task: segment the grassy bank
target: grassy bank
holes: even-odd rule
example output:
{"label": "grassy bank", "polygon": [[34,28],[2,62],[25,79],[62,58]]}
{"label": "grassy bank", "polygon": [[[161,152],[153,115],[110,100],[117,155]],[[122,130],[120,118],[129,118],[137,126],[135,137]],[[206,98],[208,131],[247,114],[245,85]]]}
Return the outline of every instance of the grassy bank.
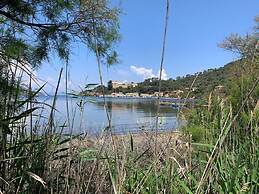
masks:
{"label": "grassy bank", "polygon": [[137,134],[115,135],[108,129],[99,136],[94,138],[82,135],[67,135],[59,132],[68,125],[55,122],[55,101],[50,105],[51,113],[48,118],[42,118],[40,114],[34,115],[35,111],[43,105],[33,100],[39,90],[35,92],[29,91],[27,99],[17,99],[13,107],[21,107],[20,111],[9,112],[1,122],[6,130],[2,130],[1,165],[1,177],[0,184],[2,193],[256,193],[258,189],[258,168],[259,164],[258,137],[259,109],[254,93],[259,89],[254,80],[249,86],[240,106],[233,106],[230,98],[220,98],[212,95],[208,101],[208,105],[185,112],[182,116],[188,121],[186,126],[178,133],[169,132],[159,133],[141,132]]}

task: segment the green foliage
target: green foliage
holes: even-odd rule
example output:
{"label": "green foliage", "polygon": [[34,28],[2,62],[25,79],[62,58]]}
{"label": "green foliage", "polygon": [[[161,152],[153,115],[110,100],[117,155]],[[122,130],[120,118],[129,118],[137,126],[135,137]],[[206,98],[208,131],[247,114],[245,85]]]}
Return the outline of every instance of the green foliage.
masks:
{"label": "green foliage", "polygon": [[[173,93],[172,97],[178,97],[185,98],[189,92],[189,97],[194,97],[200,100],[207,98],[211,92],[215,92],[216,86],[223,86],[224,88],[221,95],[227,96],[233,92],[228,89],[233,87],[228,85],[237,83],[234,81],[236,78],[241,76],[241,70],[245,71],[253,72],[254,77],[259,76],[259,71],[255,61],[251,65],[251,61],[238,60],[227,64],[223,67],[215,69],[209,69],[202,72],[199,72],[193,75],[188,75],[174,79],[162,80],[161,88],[161,92],[168,93],[170,94],[173,91],[181,90],[184,92],[178,95]],[[116,88],[116,90],[109,88],[106,91],[106,93],[118,92],[129,93],[133,92],[142,93],[146,93],[151,94],[158,91],[159,84],[159,80],[155,78],[151,78],[139,83],[136,87],[130,88]],[[193,88],[194,89],[190,89],[190,87],[194,81]],[[244,64],[248,64],[245,66],[244,68]],[[194,82],[195,78],[197,80]]]}
{"label": "green foliage", "polygon": [[202,142],[204,141],[206,129],[202,126],[192,125],[190,126],[189,126],[182,130],[186,133],[189,134],[193,135],[192,136],[192,140],[195,142]]}
{"label": "green foliage", "polygon": [[1,22],[0,26],[1,38],[0,43],[1,57],[8,57],[20,61],[25,61],[34,66],[49,58],[49,53],[53,51],[62,59],[69,59],[71,44],[78,41],[86,45],[89,49],[98,54],[101,58],[103,63],[110,65],[118,61],[115,49],[115,44],[119,41],[120,37],[118,31],[119,27],[118,18],[120,11],[114,7],[110,7],[110,3],[108,0],[92,1],[86,1],[74,0],[70,1],[60,0],[48,0],[34,1],[15,0],[11,1],[5,1],[0,4],[0,14]]}
{"label": "green foliage", "polygon": [[[229,95],[229,99],[232,104],[236,106],[233,107],[237,107],[241,105],[246,96],[254,82],[255,82],[256,78],[255,76],[243,74],[242,76],[232,80],[233,81],[228,83],[229,93],[232,95]],[[244,108],[246,110],[245,112],[252,109],[256,105],[257,101],[259,98],[259,88],[257,87],[256,87],[250,98],[248,102]],[[259,74],[255,74],[258,75],[259,75]],[[237,111],[236,109],[235,112]]]}
{"label": "green foliage", "polygon": [[79,157],[81,161],[92,161],[96,160],[96,154],[98,150],[94,149],[82,149],[79,153]]}
{"label": "green foliage", "polygon": [[[102,63],[110,65],[117,62],[117,54],[115,50],[115,45],[119,41],[120,37],[118,32],[119,28],[118,18],[120,11],[116,8],[110,6],[109,0],[92,1],[70,0],[72,1],[60,0],[31,0],[27,1],[23,0],[15,0],[11,1],[5,0],[0,2],[0,96],[0,193],[47,193],[46,183],[52,188],[56,178],[60,180],[59,184],[63,184],[66,180],[64,177],[52,177],[48,166],[62,161],[68,157],[67,153],[68,149],[62,136],[57,135],[53,116],[55,111],[55,98],[51,109],[51,113],[46,123],[42,121],[42,114],[38,115],[38,108],[42,108],[42,105],[36,101],[35,96],[42,90],[44,86],[35,92],[31,91],[31,83],[33,79],[32,69],[40,65],[44,60],[48,60],[50,56],[56,55],[62,60],[68,60],[71,52],[72,44],[79,41],[100,57]],[[79,157],[83,161],[88,159],[87,152],[82,152]],[[24,85],[22,82],[25,78],[30,81]],[[69,137],[69,142],[73,139]]]}

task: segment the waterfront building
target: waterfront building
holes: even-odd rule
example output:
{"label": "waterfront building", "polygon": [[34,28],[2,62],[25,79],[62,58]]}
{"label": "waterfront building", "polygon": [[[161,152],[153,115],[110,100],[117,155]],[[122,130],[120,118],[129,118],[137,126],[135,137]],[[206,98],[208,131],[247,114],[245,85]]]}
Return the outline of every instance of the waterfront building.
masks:
{"label": "waterfront building", "polygon": [[140,97],[146,98],[151,97],[153,96],[151,94],[142,93],[141,92]]}
{"label": "waterfront building", "polygon": [[163,96],[163,92],[160,92],[160,95],[159,94],[159,92],[154,92],[153,96],[159,97],[157,96],[162,96]]}
{"label": "waterfront building", "polygon": [[139,93],[126,93],[125,95],[128,97],[139,97]]}
{"label": "waterfront building", "polygon": [[124,97],[125,95],[121,92],[117,93],[111,93],[111,96],[114,97]]}
{"label": "waterfront building", "polygon": [[122,82],[118,81],[110,80],[108,83],[108,88],[109,90],[114,89],[121,88],[119,87],[124,88],[135,87],[139,84],[133,82],[129,83]]}

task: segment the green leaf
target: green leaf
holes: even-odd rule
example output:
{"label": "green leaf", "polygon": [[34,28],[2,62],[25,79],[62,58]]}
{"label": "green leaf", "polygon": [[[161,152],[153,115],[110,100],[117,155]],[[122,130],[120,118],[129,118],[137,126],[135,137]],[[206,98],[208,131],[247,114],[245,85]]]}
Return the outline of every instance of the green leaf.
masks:
{"label": "green leaf", "polygon": [[193,194],[193,193],[185,183],[184,181],[180,181],[180,184],[185,191],[189,194]]}
{"label": "green leaf", "polygon": [[26,117],[39,108],[40,107],[36,107],[29,109],[21,113],[17,116],[7,118],[3,120],[4,122],[7,121],[11,121],[11,123],[12,123]]}
{"label": "green leaf", "polygon": [[87,149],[82,151],[79,153],[80,160],[81,159],[83,161],[92,161],[96,160],[96,155],[97,149]]}
{"label": "green leaf", "polygon": [[46,84],[47,83],[44,84],[35,92],[27,99],[21,102],[16,108],[17,109],[21,108],[22,106],[28,102],[29,102],[43,89]]}
{"label": "green leaf", "polygon": [[200,146],[210,148],[214,148],[214,145],[207,144],[201,143],[191,143],[191,145],[198,146]]}

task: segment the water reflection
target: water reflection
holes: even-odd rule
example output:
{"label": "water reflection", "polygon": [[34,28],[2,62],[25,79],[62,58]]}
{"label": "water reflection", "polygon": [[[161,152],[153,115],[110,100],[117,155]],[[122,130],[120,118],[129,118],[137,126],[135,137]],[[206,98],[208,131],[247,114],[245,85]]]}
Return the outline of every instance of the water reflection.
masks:
{"label": "water reflection", "polygon": [[[111,114],[112,118],[112,125],[114,132],[121,133],[129,131],[147,130],[151,130],[155,129],[155,119],[157,108],[155,99],[138,99],[134,98],[130,99],[122,98],[106,98],[107,106],[108,110]],[[103,100],[102,98],[94,97],[86,97],[80,100],[84,100],[83,115],[79,110],[78,105],[79,99],[71,98],[69,100],[70,109],[74,116],[74,132],[81,132],[98,133],[102,131],[108,124]],[[172,107],[168,106],[161,106],[160,110],[159,119],[159,128],[162,130],[170,130],[178,128],[181,123],[176,116],[176,111]],[[56,107],[59,111],[56,115],[56,119],[62,120],[66,120],[66,101],[65,97],[59,96],[57,100]],[[80,120],[84,122],[81,128],[79,128],[80,124]],[[50,103],[54,99],[50,98],[46,101]]]}
{"label": "water reflection", "polygon": [[[114,112],[127,109],[128,111],[137,112],[141,112],[145,113],[149,116],[155,116],[157,110],[156,101],[155,99],[151,99],[129,98],[106,98],[107,106],[109,111]],[[160,106],[160,115],[163,116],[167,117],[172,116],[176,116],[176,111],[169,106]],[[96,98],[95,105],[103,107],[104,103],[102,98]]]}

